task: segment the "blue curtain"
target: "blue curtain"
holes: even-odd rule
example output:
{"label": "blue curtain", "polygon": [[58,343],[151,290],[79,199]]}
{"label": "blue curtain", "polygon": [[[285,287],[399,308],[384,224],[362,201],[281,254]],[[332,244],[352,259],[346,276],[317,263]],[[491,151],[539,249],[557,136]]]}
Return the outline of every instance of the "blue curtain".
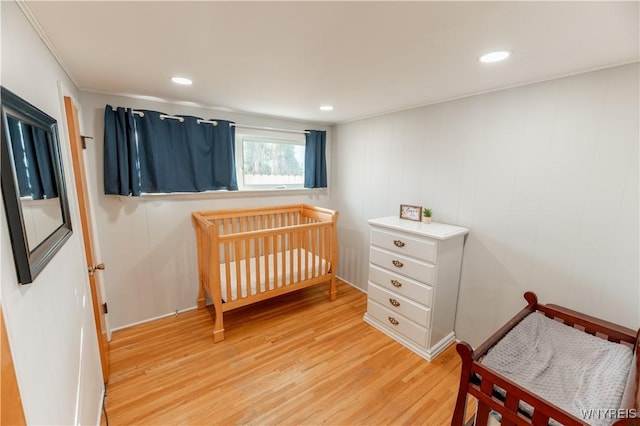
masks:
{"label": "blue curtain", "polygon": [[105,194],[133,195],[141,196],[140,171],[140,166],[134,120],[134,116],[129,108],[119,108],[115,110],[107,104],[104,120],[104,178]]}
{"label": "blue curtain", "polygon": [[327,187],[326,152],[326,131],[307,130],[306,136],[305,153],[305,169],[304,188],[323,188]]}
{"label": "blue curtain", "polygon": [[161,118],[162,113],[143,109],[144,117],[133,114],[131,109],[118,108],[115,110],[108,104],[105,109],[104,158],[104,181],[106,194],[132,195],[138,196],[142,193],[197,192],[211,190],[238,190],[235,169],[235,129],[229,121],[217,120],[217,125],[206,123],[197,124],[199,118],[191,116],[180,116],[183,120]]}
{"label": "blue curtain", "polygon": [[16,176],[21,197],[30,197],[34,200],[56,198],[58,195],[55,171],[52,161],[53,156],[47,132],[40,128],[30,125],[7,115],[7,121],[11,143],[12,152],[15,163]]}

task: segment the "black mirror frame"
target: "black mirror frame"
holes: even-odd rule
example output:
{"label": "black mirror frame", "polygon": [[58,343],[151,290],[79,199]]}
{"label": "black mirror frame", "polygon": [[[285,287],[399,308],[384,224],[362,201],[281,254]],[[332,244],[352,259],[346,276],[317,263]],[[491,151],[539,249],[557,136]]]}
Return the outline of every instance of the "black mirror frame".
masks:
{"label": "black mirror frame", "polygon": [[[56,120],[28,102],[6,89],[2,86],[0,116],[2,128],[1,135],[1,184],[6,215],[18,279],[21,284],[31,283],[60,249],[64,243],[72,234],[72,229],[62,163],[60,145]],[[27,239],[13,157],[10,153],[11,139],[8,128],[7,114],[28,124],[42,129],[47,132],[53,155],[52,161],[55,171],[62,217],[62,224],[36,247],[30,251]]]}

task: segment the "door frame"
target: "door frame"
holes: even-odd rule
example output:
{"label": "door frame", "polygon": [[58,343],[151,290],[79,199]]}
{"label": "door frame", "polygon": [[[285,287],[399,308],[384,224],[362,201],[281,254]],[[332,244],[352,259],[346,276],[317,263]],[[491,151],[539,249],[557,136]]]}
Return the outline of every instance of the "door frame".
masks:
{"label": "door frame", "polygon": [[[82,134],[82,114],[80,105],[76,98],[61,84],[60,91],[62,98],[62,111],[65,122],[65,127],[70,145],[71,163],[73,170],[74,185],[80,222],[82,231],[83,249],[88,270],[88,278],[100,358],[104,384],[108,383],[109,375],[109,350],[110,330],[108,324],[108,319],[106,311],[101,302],[107,300],[103,285],[100,284],[102,277],[90,271],[100,258],[98,238],[94,228],[95,219],[92,208],[91,196],[86,175],[86,166],[84,160],[84,153],[79,140]],[[78,117],[69,116],[67,109],[67,100]],[[76,126],[78,131],[77,138],[74,138]]]}

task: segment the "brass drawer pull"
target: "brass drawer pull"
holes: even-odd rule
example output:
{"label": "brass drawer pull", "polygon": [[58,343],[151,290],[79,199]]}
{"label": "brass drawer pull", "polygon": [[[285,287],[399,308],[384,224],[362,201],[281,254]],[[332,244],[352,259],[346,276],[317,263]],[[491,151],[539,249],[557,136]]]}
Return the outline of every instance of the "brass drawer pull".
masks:
{"label": "brass drawer pull", "polygon": [[402,283],[394,279],[390,280],[390,281],[393,286],[398,288],[402,286]]}
{"label": "brass drawer pull", "polygon": [[392,262],[394,266],[398,267],[399,268],[403,267],[404,266],[402,262],[398,260],[393,260]]}
{"label": "brass drawer pull", "polygon": [[393,325],[399,325],[399,321],[397,320],[393,317],[389,316],[388,318],[389,322]]}
{"label": "brass drawer pull", "polygon": [[395,307],[399,307],[400,305],[400,301],[399,303],[396,299],[390,298],[389,300],[390,304],[394,306]]}
{"label": "brass drawer pull", "polygon": [[395,246],[401,248],[405,246],[405,243],[403,241],[399,240],[395,240],[393,241]]}

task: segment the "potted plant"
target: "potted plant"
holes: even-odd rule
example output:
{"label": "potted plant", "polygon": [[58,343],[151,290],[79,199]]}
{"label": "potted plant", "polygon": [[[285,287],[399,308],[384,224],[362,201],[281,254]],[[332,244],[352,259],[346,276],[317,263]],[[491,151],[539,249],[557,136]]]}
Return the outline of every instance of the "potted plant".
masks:
{"label": "potted plant", "polygon": [[427,208],[425,208],[423,209],[423,213],[422,222],[425,223],[431,223],[432,210]]}

